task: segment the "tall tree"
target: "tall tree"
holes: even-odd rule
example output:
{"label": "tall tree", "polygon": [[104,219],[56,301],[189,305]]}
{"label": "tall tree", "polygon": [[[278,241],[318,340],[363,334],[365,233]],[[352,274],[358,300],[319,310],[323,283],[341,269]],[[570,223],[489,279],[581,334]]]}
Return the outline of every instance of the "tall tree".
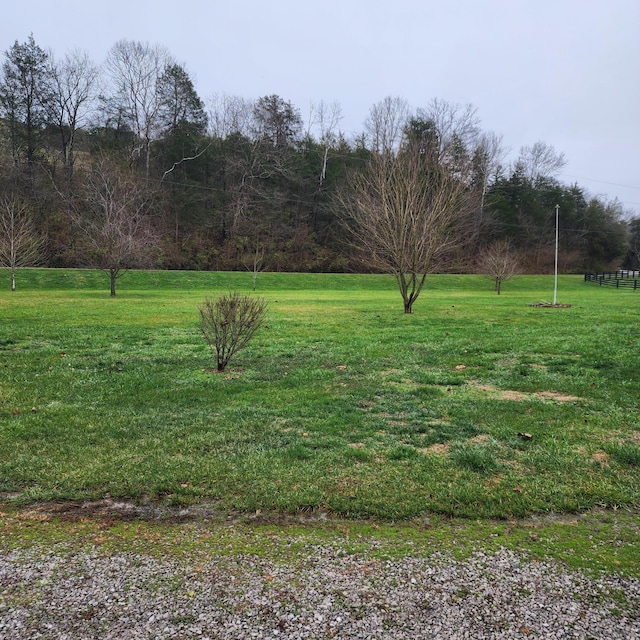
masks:
{"label": "tall tree", "polygon": [[159,104],[159,126],[164,136],[169,135],[178,131],[184,134],[201,135],[206,133],[208,119],[203,102],[198,95],[187,71],[183,66],[176,63],[172,63],[167,65],[159,78],[157,87]]}
{"label": "tall tree", "polygon": [[249,139],[253,129],[253,118],[254,102],[240,96],[223,94],[214,94],[208,101],[208,116],[210,133],[214,138],[224,139],[234,135],[239,135]]}
{"label": "tall tree", "polygon": [[348,190],[341,192],[338,196],[344,218],[351,229],[354,239],[371,266],[388,272],[396,278],[403,300],[405,313],[412,313],[413,304],[422,291],[427,276],[455,246],[460,236],[462,223],[473,209],[472,193],[465,180],[436,158],[434,154],[424,152],[420,145],[412,144],[402,148],[398,154],[373,154],[365,170],[352,173]]}
{"label": "tall tree", "polygon": [[299,139],[302,129],[302,119],[298,109],[289,102],[274,94],[262,97],[257,100],[254,106],[253,112],[255,132],[255,137],[277,149],[293,146]]}
{"label": "tall tree", "polygon": [[32,34],[27,41],[21,44],[17,42],[5,53],[5,60],[2,65],[0,84],[0,117],[4,118],[8,126],[12,156],[16,165],[24,159],[30,165],[34,164],[43,128],[47,122],[48,108],[52,98],[52,89],[49,71],[49,54],[37,45]]}
{"label": "tall tree", "polygon": [[166,69],[173,61],[167,49],[158,45],[125,40],[121,40],[112,47],[107,56],[106,67],[111,83],[111,95],[104,97],[104,105],[113,117],[123,117],[136,136],[136,145],[132,151],[132,156],[139,155],[144,158],[145,173],[149,178],[152,142],[161,134],[161,95],[158,89],[158,83]]}
{"label": "tall tree", "polygon": [[541,179],[555,178],[558,172],[565,166],[567,162],[563,153],[556,152],[553,146],[539,141],[530,146],[525,146],[521,147],[519,156],[517,160],[514,169],[521,172],[524,177],[531,182]]}
{"label": "tall tree", "polygon": [[50,60],[50,72],[52,80],[52,99],[49,107],[51,121],[59,131],[61,156],[68,178],[72,176],[75,160],[75,141],[78,130],[87,124],[87,119],[93,106],[98,78],[98,67],[89,59],[88,54],[78,51],[67,54],[61,61]]}
{"label": "tall tree", "polygon": [[373,105],[365,122],[365,129],[367,144],[374,153],[383,154],[389,154],[397,151],[401,143],[410,114],[409,104],[403,98],[387,96],[381,101]]}
{"label": "tall tree", "polygon": [[636,271],[640,269],[640,218],[637,217],[632,219],[628,222],[629,240],[629,247],[623,263],[623,268]]}

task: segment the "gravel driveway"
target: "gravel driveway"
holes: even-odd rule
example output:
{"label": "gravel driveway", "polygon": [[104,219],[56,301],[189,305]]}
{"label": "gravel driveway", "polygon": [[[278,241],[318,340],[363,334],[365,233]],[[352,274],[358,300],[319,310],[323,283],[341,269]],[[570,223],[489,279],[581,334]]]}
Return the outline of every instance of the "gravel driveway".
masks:
{"label": "gravel driveway", "polygon": [[612,640],[640,638],[640,581],[613,577],[595,579],[550,563],[530,561],[504,549],[493,555],[476,554],[463,562],[444,555],[382,560],[369,553],[345,555],[336,544],[311,544],[303,557],[279,561],[238,554],[184,559],[163,559],[149,555],[95,550],[83,553],[31,549],[7,552],[0,556],[0,636],[3,640],[52,639],[251,639],[374,638],[378,639],[515,638],[549,639],[572,638]]}

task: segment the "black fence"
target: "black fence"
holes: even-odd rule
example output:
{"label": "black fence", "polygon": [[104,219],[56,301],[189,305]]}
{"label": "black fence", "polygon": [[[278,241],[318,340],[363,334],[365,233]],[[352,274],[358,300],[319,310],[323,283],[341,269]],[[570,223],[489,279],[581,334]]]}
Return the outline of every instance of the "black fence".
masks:
{"label": "black fence", "polygon": [[633,290],[640,289],[640,271],[619,270],[619,271],[604,273],[587,273],[584,277],[586,282],[593,282],[597,283],[601,286],[609,286],[617,288],[631,289]]}

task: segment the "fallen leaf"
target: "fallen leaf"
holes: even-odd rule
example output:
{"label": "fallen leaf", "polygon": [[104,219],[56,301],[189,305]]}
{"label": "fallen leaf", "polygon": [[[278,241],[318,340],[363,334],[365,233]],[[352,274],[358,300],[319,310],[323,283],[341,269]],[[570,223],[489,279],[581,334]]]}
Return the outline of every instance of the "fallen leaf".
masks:
{"label": "fallen leaf", "polygon": [[462,370],[466,369],[466,365],[462,365],[456,365],[455,369],[458,370]]}

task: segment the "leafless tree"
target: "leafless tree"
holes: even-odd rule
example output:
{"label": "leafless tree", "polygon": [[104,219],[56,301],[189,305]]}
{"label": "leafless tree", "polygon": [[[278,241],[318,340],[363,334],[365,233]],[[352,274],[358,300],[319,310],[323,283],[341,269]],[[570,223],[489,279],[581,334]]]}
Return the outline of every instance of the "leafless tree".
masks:
{"label": "leafless tree", "polygon": [[398,150],[404,134],[406,125],[410,116],[410,109],[408,103],[402,98],[388,96],[381,101],[373,105],[365,122],[365,131],[368,144],[372,151],[379,154],[385,154],[392,153]]}
{"label": "leafless tree", "polygon": [[520,153],[514,169],[519,170],[523,173],[524,177],[533,182],[538,179],[543,178],[552,178],[568,163],[563,153],[557,153],[553,146],[539,141],[530,146],[524,146],[520,149]]}
{"label": "leafless tree", "polygon": [[495,292],[500,296],[502,283],[510,279],[521,272],[521,265],[510,244],[505,241],[497,241],[488,248],[481,257],[478,266],[480,272],[495,281]]}
{"label": "leafless tree", "polygon": [[245,296],[235,292],[223,295],[216,299],[208,299],[200,306],[201,328],[204,338],[207,343],[216,354],[217,366],[217,371],[223,371],[233,356],[240,350],[245,348],[255,333],[263,324],[266,314],[267,303],[261,298]]}
{"label": "leafless tree", "polygon": [[266,250],[264,245],[257,241],[254,244],[254,249],[244,254],[243,263],[246,269],[252,273],[252,288],[255,292],[257,284],[257,275],[265,269],[264,260]]}
{"label": "leafless tree", "polygon": [[254,101],[238,96],[223,94],[214,94],[208,101],[208,110],[210,134],[215,138],[224,139],[236,133],[249,138],[253,127],[253,117]]}
{"label": "leafless tree", "polygon": [[51,113],[51,120],[55,123],[60,135],[62,161],[68,176],[72,176],[75,159],[75,139],[78,129],[84,125],[89,114],[93,107],[98,77],[98,68],[89,58],[87,54],[78,51],[67,54],[59,63],[50,55],[50,71],[53,84],[52,100],[49,106]]}
{"label": "leafless tree", "polygon": [[502,136],[491,132],[487,132],[479,135],[474,151],[474,178],[476,179],[481,190],[481,214],[484,209],[485,200],[488,189],[492,182],[496,177],[505,158],[508,150],[503,145]]}
{"label": "leafless tree", "polygon": [[138,146],[133,150],[133,154],[143,154],[147,178],[149,176],[152,141],[160,134],[161,122],[160,116],[161,96],[158,90],[158,83],[164,71],[173,61],[167,49],[161,46],[125,40],[121,40],[112,47],[108,54],[105,66],[111,82],[111,108],[122,114],[136,136]]}
{"label": "leafless tree", "polygon": [[32,266],[37,264],[40,258],[44,244],[44,238],[38,233],[26,206],[13,197],[5,196],[0,201],[0,266],[9,269],[11,282],[11,292],[16,290],[15,275],[17,268]]}
{"label": "leafless tree", "polygon": [[480,134],[480,121],[477,115],[477,108],[470,104],[461,105],[436,98],[431,101],[427,107],[417,109],[415,119],[431,125],[433,129],[433,141],[438,153],[439,162],[451,164],[455,162],[460,153],[471,154],[477,145]]}
{"label": "leafless tree", "polygon": [[460,237],[462,225],[474,207],[473,194],[466,182],[418,145],[409,145],[396,154],[373,154],[366,169],[352,174],[348,190],[340,192],[338,196],[339,210],[370,265],[392,274],[396,278],[404,303],[404,313],[411,313],[413,305],[422,290],[427,276],[455,246]]}
{"label": "leafless tree", "polygon": [[309,134],[312,128],[317,128],[319,134],[318,138],[324,149],[322,160],[322,164],[319,179],[319,188],[321,189],[326,179],[326,173],[329,151],[338,142],[338,127],[339,123],[342,118],[342,113],[340,104],[336,102],[329,104],[321,101],[317,104],[312,104],[310,109],[309,126]]}
{"label": "leafless tree", "polygon": [[87,179],[85,195],[86,211],[75,216],[75,222],[81,238],[81,250],[88,265],[106,271],[110,277],[110,296],[116,296],[116,280],[129,268],[150,266],[153,262],[154,252],[158,244],[158,233],[149,214],[151,197],[146,183],[142,183],[133,175],[104,161],[91,172]]}

